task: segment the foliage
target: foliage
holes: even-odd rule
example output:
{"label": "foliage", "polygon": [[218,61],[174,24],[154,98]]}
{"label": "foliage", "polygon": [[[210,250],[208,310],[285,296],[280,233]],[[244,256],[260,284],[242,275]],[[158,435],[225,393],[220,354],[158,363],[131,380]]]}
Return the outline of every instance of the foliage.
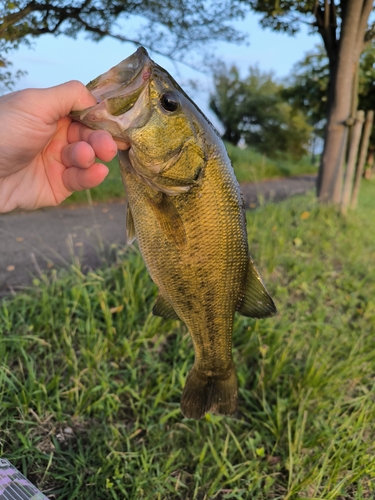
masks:
{"label": "foliage", "polygon": [[282,155],[278,158],[270,158],[250,147],[240,148],[229,143],[225,144],[234,169],[236,177],[240,183],[252,183],[274,178],[287,177],[307,174],[311,173],[316,174],[317,169],[311,163],[310,158],[306,157],[296,160],[291,158],[286,155]]}
{"label": "foliage", "polygon": [[152,0],[143,1],[123,0],[43,0],[39,1],[19,0],[4,0],[0,9],[0,41],[7,49],[16,48],[22,43],[30,43],[31,38],[47,34],[58,35],[62,34],[75,38],[81,31],[96,42],[106,36],[143,45],[165,55],[177,58],[186,51],[210,42],[220,40],[239,41],[244,38],[229,24],[232,20],[242,17],[243,13],[238,7],[238,1],[222,0],[218,2],[211,0],[196,0],[192,1],[178,0],[163,2]]}
{"label": "foliage", "polygon": [[5,54],[9,52],[9,48],[4,41],[0,40],[0,95],[5,93],[11,91],[16,81],[26,73],[20,70],[13,73],[9,70],[13,63],[6,59]]}
{"label": "foliage", "polygon": [[[8,1],[3,11],[5,15],[0,26],[0,38],[16,44],[28,36],[38,36],[48,33],[56,35],[63,34],[74,37],[81,31],[85,31],[93,40],[99,40],[105,36],[110,36],[120,40],[141,43],[156,49],[162,45],[163,51],[171,55],[189,49],[195,44],[199,44],[208,40],[219,40],[223,39],[238,40],[239,36],[229,23],[232,19],[241,16],[237,3],[224,0],[217,2],[209,0],[201,0],[190,2],[179,0],[171,2],[118,0],[102,0],[98,2],[91,0],[60,0],[33,2],[26,0]],[[135,31],[131,29],[131,21],[127,30],[120,29],[118,22],[131,20],[135,15],[144,19],[144,24]],[[135,34],[135,38],[123,35],[124,31]]]}
{"label": "foliage", "polygon": [[[320,135],[322,135],[323,125],[327,115],[327,101],[329,78],[329,63],[328,58],[322,46],[317,46],[314,51],[307,53],[303,59],[295,65],[292,72],[293,76],[288,79],[288,83],[282,91],[284,97],[291,103],[294,108],[303,110],[308,117],[311,124],[320,124]],[[365,111],[371,110],[375,110],[375,42],[371,41],[366,47],[360,58],[359,65],[358,94],[358,108]],[[372,142],[375,143],[375,135],[373,135]]]}
{"label": "foliage", "polygon": [[371,110],[375,110],[375,96],[374,92],[375,86],[375,41],[371,41],[366,47],[366,48],[361,56],[359,70],[358,95],[358,108],[365,111]]}
{"label": "foliage", "polygon": [[12,90],[16,80],[26,73],[19,69],[15,74],[10,71],[9,68],[12,65],[11,62],[0,56],[0,95],[1,95]]}
{"label": "foliage", "polygon": [[299,30],[302,23],[308,23],[312,32],[320,33],[329,61],[329,85],[327,95],[327,123],[324,147],[321,160],[318,178],[318,197],[321,202],[341,204],[342,188],[344,171],[343,166],[345,143],[348,137],[347,130],[351,117],[356,112],[355,94],[356,66],[367,43],[375,38],[375,20],[370,16],[374,9],[374,4],[372,0],[347,0],[343,1],[327,0],[244,0],[245,4],[261,15],[261,24],[266,27],[293,34]]}
{"label": "foliage", "polygon": [[310,136],[311,129],[301,112],[292,108],[282,97],[282,86],[274,81],[271,73],[263,73],[257,68],[249,68],[249,75],[242,80],[235,65],[230,68],[223,65],[214,75],[215,92],[210,96],[210,106],[224,126],[224,133],[223,138],[236,145],[241,138],[249,145],[270,156],[275,156],[281,152],[289,153],[293,158],[299,158],[306,154],[306,149]]}
{"label": "foliage", "polygon": [[[307,24],[312,32],[317,32],[321,35],[328,57],[331,58],[336,50],[340,39],[340,30],[343,19],[347,16],[349,2],[336,2],[334,0],[245,0],[242,2],[261,16],[260,23],[263,27],[272,29],[276,31],[282,31],[291,35],[296,34],[300,29],[302,24]],[[361,43],[371,41],[375,36],[375,21],[373,20],[365,24],[364,36]],[[367,5],[373,8],[372,1],[363,2],[363,15],[367,9]]]}
{"label": "foliage", "polygon": [[318,26],[313,27],[314,13],[314,6],[315,8],[322,2],[316,2],[313,0],[283,0],[279,1],[271,0],[245,0],[243,4],[248,4],[253,11],[261,15],[261,19],[260,22],[263,27],[272,29],[276,31],[282,31],[291,35],[295,34],[300,30],[302,15],[307,17],[306,21],[311,23],[311,28],[317,30]]}
{"label": "foliage", "polygon": [[303,110],[307,117],[310,124],[314,126],[319,135],[323,135],[323,125],[327,116],[327,104],[329,77],[329,67],[328,58],[324,49],[321,45],[314,50],[306,54],[303,60],[294,65],[291,74],[282,92],[283,97],[291,103],[293,108]]}
{"label": "foliage", "polygon": [[374,497],[375,457],[374,353],[375,299],[375,208],[372,185],[366,184],[360,209],[343,220],[331,207],[318,206],[311,196],[295,198],[278,205],[268,205],[248,214],[249,244],[254,258],[278,306],[280,316],[266,320],[235,319],[234,354],[240,384],[240,405],[234,419],[209,415],[199,423],[181,417],[178,405],[186,375],[193,362],[193,348],[185,328],[178,322],[152,317],[150,313],[156,294],[137,249],[118,249],[115,264],[103,263],[103,269],[83,275],[75,263],[69,274],[41,276],[27,293],[3,299],[0,305],[0,454],[10,460],[51,498],[84,500],[109,499],[250,499],[254,500],[281,499],[361,500]]}

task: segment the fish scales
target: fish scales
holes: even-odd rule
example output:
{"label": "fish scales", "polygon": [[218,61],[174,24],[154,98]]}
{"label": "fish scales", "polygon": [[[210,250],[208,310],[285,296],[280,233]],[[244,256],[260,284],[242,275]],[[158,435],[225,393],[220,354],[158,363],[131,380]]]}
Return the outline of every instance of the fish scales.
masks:
{"label": "fish scales", "polygon": [[120,166],[127,199],[127,230],[130,242],[135,236],[151,277],[158,287],[159,294],[152,312],[162,317],[179,319],[185,323],[191,336],[195,353],[195,361],[186,381],[181,400],[181,411],[186,417],[201,418],[208,412],[231,415],[237,407],[237,379],[232,358],[232,337],[235,310],[246,316],[262,318],[276,314],[276,308],[251,260],[248,249],[245,214],[240,189],[224,146],[213,127],[168,73],[150,59],[143,48],[135,53],[88,86],[99,102],[96,106],[74,114],[74,118],[93,128],[106,129],[115,137],[129,143],[130,149],[119,153]]}
{"label": "fish scales", "polygon": [[[164,238],[155,213],[152,208],[145,208],[155,194],[150,187],[143,185],[131,171],[124,173],[124,181],[135,224],[138,243],[151,276],[161,292],[173,305],[179,317],[184,321],[192,335],[196,353],[196,366],[204,370],[208,367],[213,372],[220,372],[224,363],[228,366],[231,362],[231,342],[233,317],[247,266],[247,245],[245,223],[239,191],[232,177],[226,168],[222,168],[220,174],[221,184],[215,181],[210,183],[211,175],[218,176],[218,161],[224,161],[217,155],[207,166],[204,179],[201,186],[193,193],[188,193],[171,198],[177,209],[181,206],[180,212],[186,232],[187,243],[180,249]],[[187,301],[187,297],[194,297],[194,309]],[[233,197],[232,210],[228,210],[228,200]],[[179,293],[182,282],[184,293]],[[237,240],[237,244],[233,245],[233,240]],[[165,267],[170,271],[165,273]],[[159,251],[155,252],[157,246]]]}

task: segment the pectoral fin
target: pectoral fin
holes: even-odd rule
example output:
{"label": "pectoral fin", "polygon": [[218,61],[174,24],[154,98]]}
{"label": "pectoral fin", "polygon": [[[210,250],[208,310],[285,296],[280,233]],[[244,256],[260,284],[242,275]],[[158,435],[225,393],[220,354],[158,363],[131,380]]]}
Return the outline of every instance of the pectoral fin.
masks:
{"label": "pectoral fin", "polygon": [[126,242],[127,244],[131,244],[136,238],[134,222],[134,220],[128,203],[126,206]]}
{"label": "pectoral fin", "polygon": [[178,247],[182,247],[186,244],[187,240],[184,224],[178,211],[170,197],[162,193],[160,201],[151,204],[155,214],[156,218],[166,238]]}
{"label": "pectoral fin", "polygon": [[180,319],[176,313],[170,302],[161,295],[159,294],[154,305],[152,312],[155,316],[159,316],[164,318],[167,319],[175,319],[179,320]]}
{"label": "pectoral fin", "polygon": [[277,313],[276,307],[271,297],[266,289],[258,272],[257,271],[251,258],[249,258],[247,274],[244,289],[244,296],[238,309],[238,312],[244,316],[254,318],[264,318],[272,316]]}

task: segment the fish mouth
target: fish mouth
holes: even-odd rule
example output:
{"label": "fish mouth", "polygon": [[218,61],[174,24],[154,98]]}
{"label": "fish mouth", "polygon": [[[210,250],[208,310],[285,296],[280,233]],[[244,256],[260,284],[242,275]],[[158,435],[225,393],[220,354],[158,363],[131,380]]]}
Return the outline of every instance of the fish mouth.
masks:
{"label": "fish mouth", "polygon": [[[125,132],[129,125],[142,126],[148,117],[146,112],[138,113],[136,117],[127,115],[147,87],[150,78],[152,74],[152,67],[153,63],[145,49],[141,46],[136,52],[105,73],[92,80],[87,86],[89,90],[97,100],[97,104],[86,109],[71,112],[70,117],[74,120],[80,122],[93,129],[107,130],[113,137],[123,140]],[[137,122],[133,124],[135,117]]]}

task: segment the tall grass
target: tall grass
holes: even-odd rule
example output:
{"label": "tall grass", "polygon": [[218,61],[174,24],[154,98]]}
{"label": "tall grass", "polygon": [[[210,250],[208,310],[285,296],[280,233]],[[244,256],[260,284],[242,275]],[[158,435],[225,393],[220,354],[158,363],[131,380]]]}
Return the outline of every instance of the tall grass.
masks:
{"label": "tall grass", "polygon": [[374,184],[367,183],[362,191],[361,207],[344,219],[333,208],[318,206],[312,196],[297,197],[276,205],[267,205],[247,214],[250,250],[277,304],[280,315],[268,320],[253,320],[236,316],[234,334],[234,358],[239,377],[240,405],[233,418],[209,415],[197,422],[183,418],[178,407],[184,381],[193,361],[193,348],[185,328],[177,321],[164,321],[149,314],[157,292],[136,248],[118,249],[116,263],[85,275],[74,265],[69,273],[40,277],[30,291],[0,301],[0,454],[12,461],[52,499],[288,499],[298,500],[367,499],[375,496],[375,381],[375,219]]}

